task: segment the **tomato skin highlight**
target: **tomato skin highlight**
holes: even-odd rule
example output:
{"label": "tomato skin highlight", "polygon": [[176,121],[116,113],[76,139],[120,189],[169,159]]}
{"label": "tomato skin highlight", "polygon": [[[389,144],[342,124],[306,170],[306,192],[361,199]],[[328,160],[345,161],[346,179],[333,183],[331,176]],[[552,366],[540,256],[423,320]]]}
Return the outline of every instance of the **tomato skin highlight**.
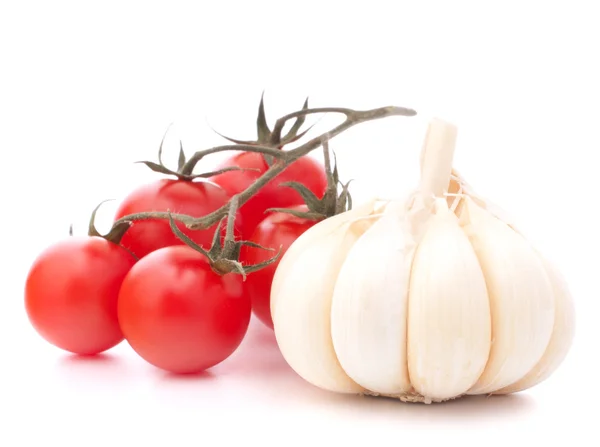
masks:
{"label": "tomato skin highlight", "polygon": [[98,354],[115,346],[123,340],[123,334],[118,324],[117,311],[117,301],[120,287],[124,278],[136,261],[134,257],[120,246],[99,237],[73,237],[47,248],[36,258],[27,276],[25,288],[25,306],[28,317],[33,327],[45,340],[59,348],[75,354],[86,355]]}
{"label": "tomato skin highlight", "polygon": [[214,272],[204,256],[187,246],[174,246],[157,250],[138,262],[125,278],[119,295],[118,314],[121,327],[128,342],[141,357],[154,366],[175,373],[197,373],[221,363],[237,349],[247,332],[251,315],[251,305],[240,275],[231,273],[221,276]]}
{"label": "tomato skin highlight", "polygon": [[[294,241],[303,233],[319,221],[297,217],[287,213],[274,212],[269,214],[256,228],[250,240],[266,248],[273,248],[275,252],[244,246],[240,258],[247,264],[254,264],[263,262],[271,258],[281,248],[281,256],[277,261],[262,269],[248,275],[245,284],[251,299],[253,313],[266,326],[273,329],[270,307],[270,295],[273,278],[277,267],[282,257]],[[300,211],[307,211],[307,207],[303,205],[291,208]]]}
{"label": "tomato skin highlight", "polygon": [[[155,211],[178,213],[197,217],[201,217],[219,208],[229,200],[229,196],[226,191],[219,187],[206,182],[164,179],[140,187],[131,192],[121,203],[115,215],[115,220],[128,215],[142,212]],[[121,241],[121,245],[128,249],[140,259],[152,252],[164,247],[185,244],[172,232],[167,219],[150,219],[134,222]],[[179,229],[197,243],[208,249],[211,243],[217,224],[205,230],[189,230],[182,224],[177,222]],[[236,218],[236,231],[243,224],[241,219]]]}
{"label": "tomato skin highlight", "polygon": [[[248,240],[256,227],[266,216],[265,211],[270,208],[288,208],[305,203],[298,192],[288,187],[279,187],[280,183],[294,181],[302,183],[312,191],[318,198],[322,198],[327,186],[327,179],[324,167],[314,159],[306,156],[299,159],[293,163],[261,189],[257,194],[252,197],[239,209],[243,219],[242,238]],[[231,171],[215,176],[211,180],[223,187],[230,196],[241,192],[247,188],[269,168],[262,155],[258,153],[242,152],[227,159],[220,167],[236,166],[248,169],[254,169],[258,171]]]}

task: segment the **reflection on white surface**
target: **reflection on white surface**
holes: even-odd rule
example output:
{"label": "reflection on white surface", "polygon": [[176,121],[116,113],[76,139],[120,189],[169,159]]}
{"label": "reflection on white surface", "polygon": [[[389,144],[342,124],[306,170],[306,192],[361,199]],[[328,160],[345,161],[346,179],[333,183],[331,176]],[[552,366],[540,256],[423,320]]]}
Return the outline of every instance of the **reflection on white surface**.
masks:
{"label": "reflection on white surface", "polygon": [[[2,402],[10,402],[9,431],[21,433],[22,440],[35,443],[43,439],[76,443],[91,436],[88,446],[125,445],[142,441],[190,443],[190,436],[223,437],[233,444],[261,438],[266,445],[281,446],[281,435],[288,433],[293,437],[285,445],[312,445],[316,436],[323,442],[354,441],[360,439],[385,442],[391,437],[425,436],[432,442],[444,442],[445,436],[458,430],[464,442],[475,442],[483,436],[492,436],[489,445],[508,439],[517,431],[522,441],[554,438],[552,434],[563,429],[554,422],[572,414],[571,427],[583,427],[592,414],[572,403],[573,399],[565,390],[572,386],[568,381],[582,361],[581,352],[574,348],[574,363],[567,364],[566,370],[535,391],[506,396],[472,396],[440,404],[408,404],[392,399],[336,394],[318,389],[301,379],[285,362],[278,349],[272,332],[253,318],[248,335],[238,350],[228,360],[204,373],[182,376],[164,372],[146,363],[125,343],[98,357],[88,358],[66,354],[48,345],[28,330],[27,345],[22,346],[23,364],[4,371]],[[30,430],[29,423],[36,420],[36,430]],[[118,444],[113,442],[118,433]]]}
{"label": "reflection on white surface", "polygon": [[[271,331],[263,327],[257,320],[253,320],[248,336],[238,351],[225,362],[200,374],[178,375],[163,371],[148,364],[134,354],[125,343],[113,351],[94,357],[81,357],[61,354],[55,355],[54,385],[67,395],[73,392],[72,397],[86,395],[127,402],[142,392],[147,403],[161,407],[168,406],[174,410],[199,408],[204,400],[213,400],[219,405],[225,401],[239,399],[239,409],[245,409],[248,405],[280,407],[302,409],[344,416],[374,419],[390,417],[399,418],[402,424],[426,421],[444,423],[462,419],[473,421],[491,418],[514,417],[527,414],[536,408],[536,400],[526,393],[506,396],[470,396],[441,404],[429,405],[404,403],[394,399],[338,394],[319,389],[302,380],[285,362],[278,349]],[[237,411],[235,405],[229,410]]]}

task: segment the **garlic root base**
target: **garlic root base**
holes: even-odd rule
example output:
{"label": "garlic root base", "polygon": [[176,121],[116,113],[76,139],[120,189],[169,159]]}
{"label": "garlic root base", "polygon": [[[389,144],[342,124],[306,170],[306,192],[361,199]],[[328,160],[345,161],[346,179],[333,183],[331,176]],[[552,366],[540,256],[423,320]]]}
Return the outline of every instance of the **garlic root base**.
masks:
{"label": "garlic root base", "polygon": [[424,404],[441,403],[457,399],[466,395],[464,394],[458,395],[453,397],[442,399],[438,399],[424,396],[414,391],[408,393],[396,394],[391,394],[379,393],[369,391],[361,393],[361,395],[373,397],[383,397],[388,398],[397,399],[405,403],[422,403]]}

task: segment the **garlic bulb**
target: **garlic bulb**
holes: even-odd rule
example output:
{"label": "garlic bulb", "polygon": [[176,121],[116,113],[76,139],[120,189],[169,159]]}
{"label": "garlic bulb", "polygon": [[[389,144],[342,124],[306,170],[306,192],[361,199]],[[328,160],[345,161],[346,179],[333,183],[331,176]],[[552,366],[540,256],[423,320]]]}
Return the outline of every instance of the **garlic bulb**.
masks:
{"label": "garlic bulb", "polygon": [[472,394],[505,394],[527,389],[548,378],[564,360],[570,348],[574,331],[574,311],[570,294],[559,272],[530,245],[503,210],[478,195],[452,167],[456,136],[456,127],[436,118],[429,125],[421,155],[421,179],[418,188],[404,201],[373,201],[317,224],[298,238],[283,257],[275,274],[271,294],[271,310],[277,342],[285,359],[298,374],[313,385],[336,392],[390,396],[406,401],[431,403]]}

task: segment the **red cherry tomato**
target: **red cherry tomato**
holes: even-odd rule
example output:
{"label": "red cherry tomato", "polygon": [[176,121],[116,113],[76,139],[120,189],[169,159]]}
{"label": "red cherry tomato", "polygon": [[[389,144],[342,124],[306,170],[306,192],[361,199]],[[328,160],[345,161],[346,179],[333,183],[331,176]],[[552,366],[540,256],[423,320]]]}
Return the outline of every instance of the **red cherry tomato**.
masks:
{"label": "red cherry tomato", "polygon": [[[322,198],[327,186],[327,180],[324,167],[312,158],[305,156],[290,165],[281,173],[266,185],[240,208],[242,219],[244,224],[241,231],[241,237],[246,240],[250,237],[259,222],[266,217],[265,211],[269,208],[288,208],[305,203],[301,196],[294,190],[288,187],[279,187],[280,183],[293,181],[300,182],[310,189],[318,198]],[[243,168],[255,169],[258,171],[232,171],[217,175],[211,179],[221,186],[231,195],[239,193],[249,186],[269,168],[261,153],[242,152],[226,160],[220,167],[237,166]]]}
{"label": "red cherry tomato", "polygon": [[127,341],[142,358],[159,368],[176,373],[192,373],[199,372],[216,365],[228,358],[238,347],[246,334],[251,314],[251,304],[240,275],[231,273],[221,276],[214,272],[204,256],[188,246],[172,246],[155,251],[138,262],[124,280],[120,293],[118,310],[119,320]]}
{"label": "red cherry tomato", "polygon": [[[122,202],[116,213],[115,220],[130,214],[151,211],[156,211],[178,213],[196,217],[201,217],[219,208],[228,201],[229,197],[225,190],[209,183],[166,179],[145,185],[131,192]],[[168,219],[151,219],[135,222],[120,241],[122,245],[140,258],[160,248],[184,244],[173,232],[170,227]],[[211,243],[217,224],[205,230],[189,230],[182,223],[177,223],[179,229],[197,243],[208,249]],[[242,225],[242,220],[236,218],[236,230]]]}
{"label": "red cherry tomato", "polygon": [[25,294],[26,311],[30,321],[38,333],[50,343],[62,349],[76,354],[93,355],[109,349],[123,340],[123,335],[118,323],[117,312],[117,301],[120,286],[127,273],[135,263],[134,257],[120,246],[99,237],[88,237],[84,238],[70,238],[48,248],[40,254],[31,267],[26,281]]}
{"label": "red cherry tomato", "polygon": [[[281,256],[283,256],[292,243],[303,233],[318,222],[317,221],[298,217],[285,213],[275,213],[269,214],[256,228],[250,240],[266,248],[273,248],[277,252],[281,246]],[[273,329],[273,324],[270,309],[270,294],[273,278],[281,257],[277,260],[277,261],[262,269],[248,275],[245,284],[251,299],[253,312],[263,324]],[[255,264],[263,262],[273,257],[273,252],[245,246],[240,257],[245,264]],[[307,211],[306,205],[292,208],[301,211]]]}

